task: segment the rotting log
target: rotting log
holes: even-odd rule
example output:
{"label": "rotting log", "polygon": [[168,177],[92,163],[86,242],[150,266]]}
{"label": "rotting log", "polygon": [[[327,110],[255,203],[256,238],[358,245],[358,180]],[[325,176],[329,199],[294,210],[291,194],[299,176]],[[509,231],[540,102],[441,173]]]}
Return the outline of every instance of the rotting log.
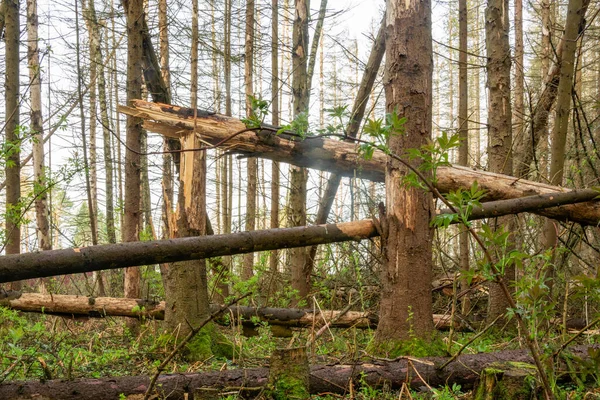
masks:
{"label": "rotting log", "polygon": [[[116,316],[140,318],[147,318],[160,320],[164,319],[164,313],[165,303],[139,299],[100,297],[90,297],[71,295],[46,295],[34,293],[8,292],[0,292],[0,306],[5,306],[15,310],[65,316],[99,318],[109,316]],[[346,328],[355,327],[360,329],[375,328],[378,322],[378,316],[374,313],[354,311],[349,311],[340,316],[340,311],[332,310],[325,310],[318,312],[303,309],[237,306],[231,306],[227,313],[234,321],[241,319],[242,323],[254,326],[253,320],[259,320],[274,325],[290,327],[320,327],[330,321],[330,328]],[[434,324],[440,329],[448,329],[450,324],[450,316],[442,314],[433,314]],[[220,305],[212,304],[210,310],[215,311],[219,309]]]}
{"label": "rotting log", "polygon": [[[263,131],[248,131],[243,123],[238,119],[200,110],[195,121],[193,110],[181,107],[135,100],[131,107],[119,106],[120,112],[137,116],[144,119],[144,128],[169,137],[178,138],[187,131],[195,129],[207,143],[216,144],[229,152],[268,159],[333,172],[343,176],[358,177],[383,183],[386,155],[376,150],[371,160],[364,160],[359,154],[357,144],[320,137],[301,140],[295,135],[288,133],[275,134],[274,130],[266,125]],[[486,191],[485,201],[512,199],[527,196],[571,191],[564,188],[459,166],[443,166],[438,168],[436,185],[440,191],[445,193],[457,189],[470,189],[473,182],[478,182],[479,188]],[[538,214],[559,220],[566,220],[589,225],[596,225],[600,223],[600,204],[597,200],[588,202],[534,211]]]}
{"label": "rotting log", "polygon": [[0,257],[0,283],[18,280],[121,268],[127,267],[205,258],[270,250],[283,248],[302,247],[335,242],[354,241],[378,236],[375,223],[369,220],[335,224],[275,229],[220,235],[193,237],[174,239],[124,243],[47,251],[5,256]]}
{"label": "rotting log", "polygon": [[[27,293],[0,290],[0,306],[4,306],[15,310],[78,318],[101,318],[109,316],[143,318],[160,320],[164,319],[165,301],[158,302],[144,299],[138,299],[103,297],[90,297],[70,295]],[[272,325],[296,328],[320,327],[329,322],[331,328],[343,328],[374,329],[378,322],[378,315],[372,312],[348,311],[340,315],[341,311],[333,310],[323,310],[317,313],[311,310],[291,308],[257,307],[240,306],[230,306],[226,313],[236,322],[241,319],[242,324],[253,327],[258,324],[257,320]],[[446,314],[433,314],[433,322],[437,329],[443,330],[450,328],[450,316]],[[585,320],[577,319],[568,319],[566,328],[579,330],[586,326]],[[221,306],[217,304],[211,304],[211,312],[216,312]],[[225,319],[216,319],[220,323],[225,323]],[[557,320],[555,324],[561,324],[563,320]]]}
{"label": "rotting log", "polygon": [[[442,370],[436,369],[448,359],[440,357],[401,359],[393,361],[373,360],[342,365],[315,365],[310,367],[310,394],[327,393],[343,394],[349,392],[349,383],[352,382],[355,389],[361,385],[368,385],[374,388],[387,387],[397,391],[405,383],[414,389],[425,386],[421,378],[432,387],[441,387],[445,385],[460,384],[465,391],[473,388],[477,382],[481,371],[495,363],[513,362],[518,363],[531,363],[532,359],[526,350],[508,350],[503,352],[462,355]],[[36,381],[22,381],[0,383],[0,399],[20,399],[103,400],[112,400],[127,396],[144,395],[149,383],[149,376],[130,376],[93,379],[76,379],[72,381],[52,380],[44,382]],[[157,394],[167,400],[178,400],[187,398],[199,388],[207,388],[220,389],[230,394],[243,393],[245,397],[256,397],[268,382],[268,368],[251,368],[216,371],[214,372],[161,375],[157,382]],[[600,349],[599,345],[593,346],[579,346],[568,349],[571,354],[585,360],[589,359],[588,348]]]}

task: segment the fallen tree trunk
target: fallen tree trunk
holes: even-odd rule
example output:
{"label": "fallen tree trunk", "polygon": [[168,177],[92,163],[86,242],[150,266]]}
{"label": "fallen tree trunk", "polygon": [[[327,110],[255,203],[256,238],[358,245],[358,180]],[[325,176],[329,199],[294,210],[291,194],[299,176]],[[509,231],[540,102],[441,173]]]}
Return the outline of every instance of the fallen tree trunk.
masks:
{"label": "fallen tree trunk", "polygon": [[[47,295],[35,293],[25,293],[10,291],[6,292],[0,291],[0,306],[4,306],[15,310],[71,317],[78,317],[100,318],[109,316],[153,319],[164,320],[165,301],[158,302],[142,299],[102,297],[88,297],[72,295]],[[230,306],[227,313],[236,324],[240,319],[243,325],[254,327],[258,324],[257,320],[272,325],[303,328],[320,327],[329,322],[331,328],[344,328],[375,329],[378,323],[378,315],[370,312],[350,311],[343,313],[336,310],[323,310],[317,313],[310,310],[290,308],[256,307],[240,306]],[[450,328],[450,316],[446,314],[433,314],[433,322],[437,329],[444,330]],[[570,318],[567,322],[567,329],[582,329],[586,324],[584,320]],[[211,304],[211,312],[216,312],[221,306],[217,304]],[[216,320],[220,323],[226,323],[224,319]],[[562,320],[556,320],[555,324],[561,324]]]}
{"label": "fallen tree trunk", "polygon": [[[376,150],[371,160],[365,160],[358,154],[358,144],[323,138],[308,138],[302,141],[295,135],[287,133],[276,135],[273,129],[266,129],[260,132],[248,131],[245,126],[239,119],[199,110],[197,120],[193,119],[194,113],[191,109],[137,100],[129,107],[119,106],[120,112],[143,118],[145,128],[169,137],[179,138],[185,132],[196,128],[206,142],[217,144],[231,152],[259,157],[306,167],[329,171],[343,176],[356,177],[383,182],[386,157],[382,152]],[[511,199],[528,196],[571,191],[564,188],[459,166],[439,167],[437,174],[438,180],[437,185],[441,193],[459,189],[470,189],[473,182],[477,181],[480,189],[486,190],[485,201]],[[597,225],[600,221],[600,203],[596,201],[534,211],[537,213],[554,219],[571,221],[589,225]]]}
{"label": "fallen tree trunk", "polygon": [[[472,389],[479,379],[479,372],[495,363],[533,363],[532,357],[524,350],[511,350],[494,353],[483,353],[471,355],[462,355],[442,370],[437,370],[448,358],[436,357],[418,359],[390,361],[375,360],[345,365],[315,365],[310,367],[310,394],[329,393],[344,394],[348,392],[350,381],[355,389],[367,385],[374,388],[386,387],[397,390],[405,383],[414,389],[424,386],[423,379],[430,387],[441,387],[445,385],[460,384],[463,389]],[[144,395],[150,380],[148,376],[130,376],[95,379],[77,379],[72,381],[54,380],[43,382],[38,381],[12,382],[0,384],[0,399],[37,399],[41,398],[67,400],[115,400],[127,396]],[[189,397],[199,388],[211,388],[222,391],[223,395],[241,393],[249,397],[256,397],[268,382],[269,372],[267,368],[251,368],[192,374],[183,374],[161,375],[157,382],[157,393],[162,399],[177,400]],[[593,346],[579,346],[569,349],[570,353],[585,360],[589,358],[588,349],[600,349],[599,345]]]}
{"label": "fallen tree trunk", "polygon": [[[152,264],[206,258],[244,253],[365,239],[379,236],[376,224],[372,219],[345,223],[245,232],[224,235],[206,236],[144,242],[131,242],[107,245],[29,253],[17,255],[0,256],[0,283],[26,279]],[[545,214],[559,214],[563,209],[578,205],[555,205],[582,202],[596,197],[596,190],[584,190],[545,194],[485,203],[473,209],[470,219],[499,216],[524,210],[541,212],[546,206]],[[451,213],[448,209],[439,213]],[[568,215],[573,210],[565,210]]]}
{"label": "fallen tree trunk", "polygon": [[[46,295],[34,293],[6,292],[3,294],[0,290],[0,305],[16,310],[66,316],[85,317],[93,317],[118,316],[139,318],[164,319],[165,302],[156,302],[140,299],[101,297],[87,297],[71,295]],[[315,312],[308,310],[289,308],[231,306],[226,314],[230,315],[234,321],[240,319],[247,325],[256,325],[253,321],[257,319],[270,324],[291,327],[319,327],[330,321],[331,328],[347,328],[354,327],[362,329],[375,328],[378,322],[378,316],[372,313],[355,311],[349,311],[340,315],[340,311],[330,310]],[[433,320],[438,329],[447,329],[450,325],[450,316],[442,314],[433,314]],[[213,304],[211,307],[212,311],[218,310],[221,306]]]}
{"label": "fallen tree trunk", "polygon": [[142,242],[132,242],[70,249],[54,250],[16,255],[0,256],[0,283],[26,279],[121,268],[127,267],[205,258],[286,248],[301,247],[327,243],[359,240],[379,236],[374,221],[366,220],[346,223],[245,232],[223,235],[206,236]]}

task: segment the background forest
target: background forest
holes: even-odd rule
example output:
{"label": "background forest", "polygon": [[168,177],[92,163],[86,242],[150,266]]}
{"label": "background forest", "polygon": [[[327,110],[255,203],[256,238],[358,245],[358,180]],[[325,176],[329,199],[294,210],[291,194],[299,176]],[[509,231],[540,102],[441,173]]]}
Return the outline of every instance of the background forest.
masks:
{"label": "background forest", "polygon": [[[532,369],[521,374],[516,387],[544,398],[595,398],[600,377],[600,350],[595,346],[600,303],[597,182],[600,177],[597,145],[600,141],[600,65],[598,4],[587,0],[417,2],[309,0],[103,1],[49,2],[2,0],[0,10],[0,74],[5,78],[0,110],[0,215],[0,283],[0,352],[0,393],[13,393],[10,381],[83,378],[253,368],[258,371],[270,355],[270,367],[311,363],[310,393],[365,398],[398,398],[478,396],[489,371],[474,377],[449,365],[460,354],[495,352],[493,361],[525,361]],[[166,251],[147,262],[128,264],[129,257],[152,257],[148,248],[122,247],[114,253],[84,253],[90,246],[218,235],[200,251],[192,247]],[[242,381],[232,381],[219,396],[276,396],[282,385],[273,380],[265,391],[259,377]],[[339,375],[323,367],[334,388],[313,383],[315,365],[361,363],[361,374]],[[66,252],[20,259],[15,255],[72,248],[87,258],[71,270]],[[435,367],[461,379],[447,381],[404,356],[437,357]],[[369,359],[385,371],[388,386],[369,376]],[[286,387],[281,398],[308,397],[306,388]],[[121,381],[107,397],[139,393]],[[494,398],[517,398],[513,391],[491,387]],[[309,353],[280,355],[277,350],[299,346]],[[590,347],[575,347],[565,361],[559,357],[572,342]],[[276,230],[326,224],[322,230]],[[420,371],[419,379],[402,381],[408,370]],[[198,374],[201,385],[220,387]],[[264,231],[260,236],[234,233]],[[188,254],[168,258],[169,251]]]}

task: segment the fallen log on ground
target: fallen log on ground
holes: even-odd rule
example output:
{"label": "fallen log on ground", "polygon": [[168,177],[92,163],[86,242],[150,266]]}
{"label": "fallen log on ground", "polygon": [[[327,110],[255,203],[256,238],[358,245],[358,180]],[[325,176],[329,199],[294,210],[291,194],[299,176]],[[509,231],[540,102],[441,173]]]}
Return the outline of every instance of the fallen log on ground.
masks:
{"label": "fallen log on ground", "polygon": [[[306,167],[329,171],[343,176],[356,177],[383,182],[386,157],[383,152],[375,151],[371,160],[365,160],[358,154],[358,145],[342,141],[323,138],[309,138],[301,140],[293,134],[285,133],[277,135],[270,129],[258,132],[250,131],[239,133],[246,130],[246,126],[238,119],[201,110],[197,112],[198,118],[194,119],[194,113],[191,109],[157,103],[151,103],[136,99],[130,107],[119,106],[120,112],[143,118],[145,128],[169,137],[178,138],[184,133],[194,129],[203,136],[203,140],[214,145],[218,144],[230,152],[259,157]],[[477,181],[480,189],[487,191],[484,201],[509,199],[556,192],[568,192],[569,189],[464,167],[452,166],[439,168],[437,172],[439,191],[444,192],[460,189],[470,189],[473,182]],[[600,223],[600,204],[597,200],[583,203],[534,211],[537,213],[554,219],[571,221],[589,225],[596,225]]]}
{"label": "fallen log on ground", "polygon": [[[353,388],[357,389],[365,385],[375,388],[387,387],[397,391],[405,383],[414,389],[425,386],[421,378],[431,387],[442,387],[446,385],[459,384],[466,390],[473,388],[479,378],[479,372],[495,363],[534,363],[531,357],[526,350],[510,350],[494,353],[484,353],[460,356],[443,370],[437,370],[448,358],[438,357],[402,359],[395,361],[374,360],[349,364],[331,365],[313,365],[310,369],[310,394],[329,393],[343,394],[349,392],[349,383],[353,382]],[[114,400],[127,396],[144,395],[150,380],[148,376],[128,376],[96,379],[76,379],[72,381],[54,380],[43,382],[38,381],[8,382],[0,384],[0,399],[20,399],[103,400]],[[179,400],[189,397],[199,388],[208,388],[219,389],[228,394],[244,393],[244,396],[253,397],[259,394],[264,386],[268,383],[269,372],[267,368],[253,368],[228,370],[213,372],[161,375],[157,382],[157,393],[162,399]],[[600,349],[600,345],[593,346],[579,346],[568,349],[570,353],[585,360],[589,358],[588,349]]]}
{"label": "fallen log on ground", "polygon": [[[100,318],[98,317],[114,316],[155,319],[160,320],[164,319],[165,302],[156,302],[140,299],[101,297],[89,297],[70,295],[46,295],[34,293],[4,292],[0,291],[0,305],[16,310],[66,316]],[[340,311],[332,310],[324,310],[320,312],[291,308],[251,307],[245,306],[230,306],[228,313],[234,320],[241,319],[244,324],[255,326],[254,319],[271,324],[289,327],[320,327],[329,321],[332,328],[346,328],[355,327],[360,329],[375,328],[378,322],[377,314],[367,312],[349,311],[340,316]],[[450,315],[438,314],[433,315],[434,324],[440,329],[448,329],[450,325]],[[220,305],[212,304],[211,309],[218,310]]]}
{"label": "fallen log on ground", "polygon": [[[46,295],[35,293],[25,293],[10,291],[6,292],[0,291],[0,306],[4,306],[15,310],[70,317],[78,317],[101,318],[109,316],[153,319],[164,320],[165,301],[159,302],[141,299],[102,297],[90,297],[71,295]],[[331,328],[342,328],[375,329],[378,323],[378,315],[370,312],[348,311],[340,316],[341,312],[336,310],[323,310],[319,312],[304,309],[264,307],[231,306],[227,313],[234,321],[241,320],[244,325],[255,327],[259,321],[278,326],[306,328],[314,327],[320,327],[329,322]],[[446,314],[433,314],[433,320],[437,329],[444,330],[450,328],[450,316]],[[581,329],[586,325],[584,320],[578,319],[569,319],[567,323],[567,329]],[[211,304],[211,312],[217,311],[221,306],[217,304]],[[557,320],[555,324],[562,324],[562,320]],[[218,320],[219,323],[226,323],[224,319]]]}

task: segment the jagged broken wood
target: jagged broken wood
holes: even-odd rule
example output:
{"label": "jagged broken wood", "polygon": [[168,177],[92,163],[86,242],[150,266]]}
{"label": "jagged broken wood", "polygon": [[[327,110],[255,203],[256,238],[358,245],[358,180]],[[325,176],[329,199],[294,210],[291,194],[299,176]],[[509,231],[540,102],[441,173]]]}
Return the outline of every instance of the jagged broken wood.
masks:
{"label": "jagged broken wood", "polygon": [[[328,393],[345,394],[350,390],[350,381],[355,385],[368,385],[374,388],[387,387],[397,391],[405,383],[415,389],[425,386],[421,378],[432,387],[442,387],[446,385],[459,384],[466,390],[472,389],[477,382],[481,371],[495,363],[511,362],[532,364],[532,359],[526,350],[508,350],[503,352],[462,355],[442,370],[436,369],[448,359],[441,357],[417,358],[401,358],[397,360],[370,360],[348,364],[314,365],[310,367],[310,394]],[[106,400],[112,400],[127,396],[144,395],[150,380],[148,376],[130,376],[128,377],[110,377],[98,379],[53,380],[44,382],[36,381],[21,381],[0,383],[0,399],[17,399]],[[157,395],[164,399],[177,400],[187,398],[199,388],[212,388],[232,395],[243,394],[244,397],[257,397],[268,382],[269,370],[265,368],[249,368],[191,374],[185,373],[160,376],[157,382]],[[572,356],[587,360],[591,359],[587,349],[600,349],[598,345],[591,346],[579,346],[568,349]]]}
{"label": "jagged broken wood", "polygon": [[[321,137],[302,140],[293,134],[287,133],[276,135],[273,128],[260,131],[247,131],[243,122],[238,119],[214,113],[198,110],[196,121],[191,109],[157,103],[151,103],[136,99],[129,107],[119,106],[119,112],[144,118],[144,128],[172,138],[178,138],[196,127],[196,132],[202,135],[204,141],[213,145],[218,144],[224,149],[234,153],[249,155],[332,172],[345,176],[356,177],[383,182],[386,157],[382,152],[376,151],[370,160],[363,159],[359,153],[357,144]],[[445,167],[438,168],[436,186],[443,193],[459,189],[470,189],[473,182],[478,182],[479,188],[486,191],[485,201],[511,199],[528,196],[571,191],[564,188],[459,166]],[[596,201],[588,202],[534,211],[537,213],[554,219],[571,221],[589,225],[597,225],[600,221],[600,203]]]}
{"label": "jagged broken wood", "polygon": [[[0,306],[5,306],[16,310],[66,316],[95,318],[109,316],[116,316],[164,320],[165,301],[157,302],[141,299],[101,297],[88,297],[72,295],[46,295],[34,293],[6,292],[3,294],[0,290]],[[355,327],[360,329],[375,328],[378,322],[377,314],[367,312],[347,311],[340,316],[340,311],[332,310],[324,310],[317,312],[302,309],[286,308],[230,306],[227,314],[231,316],[233,321],[241,320],[243,324],[254,326],[260,321],[275,325],[290,327],[319,327],[331,321],[330,328],[346,328]],[[433,315],[434,324],[440,329],[447,329],[450,325],[450,315],[438,314]],[[214,304],[210,306],[213,313],[221,306]]]}

